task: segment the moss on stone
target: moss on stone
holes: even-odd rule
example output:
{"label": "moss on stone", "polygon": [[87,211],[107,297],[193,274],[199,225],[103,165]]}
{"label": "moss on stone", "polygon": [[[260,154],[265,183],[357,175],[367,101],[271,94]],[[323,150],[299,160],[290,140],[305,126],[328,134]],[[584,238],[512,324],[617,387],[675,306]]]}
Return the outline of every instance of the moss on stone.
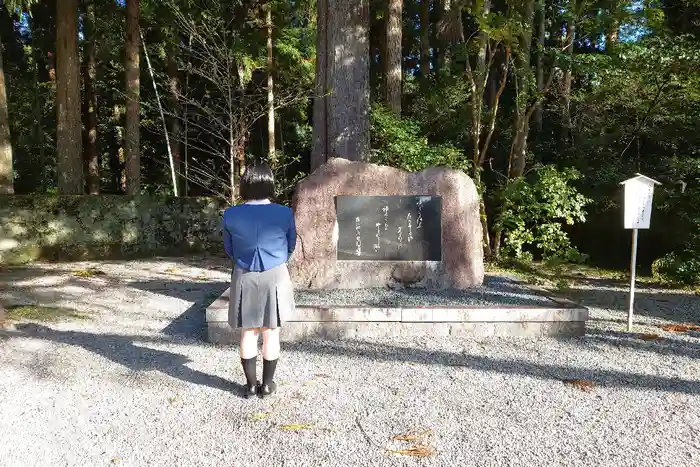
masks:
{"label": "moss on stone", "polygon": [[85,196],[20,195],[16,196],[0,196],[0,264],[20,264],[40,259],[47,260],[76,260],[108,258],[123,258],[203,252],[221,252],[222,248],[220,213],[226,206],[219,200],[208,198],[172,198],[158,199],[142,196],[121,196],[117,195]]}

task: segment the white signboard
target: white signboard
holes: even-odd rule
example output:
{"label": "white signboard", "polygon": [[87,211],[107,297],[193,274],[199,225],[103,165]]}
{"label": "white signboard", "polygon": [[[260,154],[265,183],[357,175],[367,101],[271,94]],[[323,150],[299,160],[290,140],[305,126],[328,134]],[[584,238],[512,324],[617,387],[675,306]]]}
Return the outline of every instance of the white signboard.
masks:
{"label": "white signboard", "polygon": [[651,216],[654,185],[659,184],[655,180],[639,175],[624,182],[624,228],[629,229],[649,229]]}
{"label": "white signboard", "polygon": [[653,190],[653,186],[639,181],[633,181],[625,185],[624,192],[624,228],[629,229],[649,229],[652,206]]}
{"label": "white signboard", "polygon": [[632,243],[631,268],[631,277],[629,301],[628,316],[628,332],[632,332],[634,302],[635,283],[636,273],[636,262],[638,233],[638,229],[649,229],[652,206],[653,192],[655,185],[661,185],[657,181],[640,174],[636,174],[636,176],[621,183],[624,187],[624,228],[633,230]]}

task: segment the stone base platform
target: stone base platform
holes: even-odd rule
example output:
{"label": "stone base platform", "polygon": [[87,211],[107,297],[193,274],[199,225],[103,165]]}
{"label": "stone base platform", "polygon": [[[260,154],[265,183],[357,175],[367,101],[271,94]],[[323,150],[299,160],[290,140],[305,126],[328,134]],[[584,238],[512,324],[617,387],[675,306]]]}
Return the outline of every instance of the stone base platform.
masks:
{"label": "stone base platform", "polygon": [[[350,339],[384,337],[503,336],[523,336],[532,337],[545,336],[570,337],[584,335],[589,310],[566,299],[549,296],[543,291],[507,278],[490,276],[485,281],[484,286],[467,291],[429,291],[417,289],[398,290],[370,289],[301,290],[296,292],[297,312],[295,318],[282,325],[281,340],[294,341],[317,338],[330,339]],[[238,344],[239,333],[230,327],[227,321],[229,297],[228,290],[207,308],[206,315],[208,341],[222,345]]]}

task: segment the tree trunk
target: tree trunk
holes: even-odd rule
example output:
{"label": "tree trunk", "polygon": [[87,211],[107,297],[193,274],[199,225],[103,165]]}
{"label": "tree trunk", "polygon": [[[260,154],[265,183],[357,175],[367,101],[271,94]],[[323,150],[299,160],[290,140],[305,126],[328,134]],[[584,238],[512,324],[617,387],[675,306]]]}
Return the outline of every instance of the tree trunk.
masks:
{"label": "tree trunk", "polygon": [[[538,91],[542,92],[544,85],[544,49],[546,34],[546,5],[545,0],[538,0],[538,41],[536,69],[536,83]],[[535,110],[535,116],[536,128],[538,132],[541,132],[543,128],[543,107],[540,103]]]}
{"label": "tree trunk", "polygon": [[124,143],[124,130],[122,124],[122,119],[123,111],[119,104],[115,104],[113,108],[113,116],[112,114],[116,151],[112,152],[110,163],[112,174],[113,187],[115,192],[126,193],[126,188],[125,159],[123,143]]}
{"label": "tree trunk", "polygon": [[605,36],[606,36],[606,43],[605,47],[607,51],[615,50],[614,49],[618,42],[619,30],[619,21],[615,19],[612,23],[607,29]]}
{"label": "tree trunk", "polygon": [[[189,170],[188,147],[188,118],[189,118],[187,101],[185,101],[183,112],[184,130],[184,152],[183,156],[184,162],[184,196],[187,197],[189,193]],[[185,76],[185,88],[184,90],[186,96],[189,92],[189,79],[191,67],[190,57],[188,56],[187,70]],[[189,35],[188,46],[191,50],[193,36],[191,32]]]}
{"label": "tree trunk", "polygon": [[44,114],[43,105],[43,93],[41,87],[42,78],[40,72],[41,50],[37,47],[32,49],[34,61],[34,100],[33,105],[34,127],[34,137],[38,147],[38,163],[40,166],[37,171],[39,179],[43,182],[46,179],[47,167],[45,152],[45,135],[43,127]]}
{"label": "tree trunk", "polygon": [[385,102],[386,92],[386,83],[387,39],[388,4],[389,0],[379,0],[380,5],[379,12],[380,19],[378,29],[378,47],[379,51],[378,56],[378,63],[379,75],[377,92],[378,90],[378,101]]}
{"label": "tree trunk", "polygon": [[420,48],[421,52],[420,59],[420,72],[422,77],[427,77],[430,73],[430,4],[430,0],[421,0],[420,21]]}
{"label": "tree trunk", "polygon": [[328,55],[330,51],[327,42],[329,38],[328,24],[329,20],[328,5],[328,0],[317,0],[317,23],[315,77],[315,93],[312,113],[313,133],[312,137],[313,141],[312,151],[310,159],[310,171],[312,172],[326,162],[328,154],[328,128],[327,101],[331,99],[327,94],[329,71],[329,59]]}
{"label": "tree trunk", "polygon": [[527,139],[530,127],[529,122],[525,120],[524,111],[518,111],[516,132],[512,147],[509,168],[509,179],[518,178],[524,174],[527,160]]}
{"label": "tree trunk", "polygon": [[430,37],[431,59],[431,70],[433,74],[439,75],[441,58],[443,51],[442,45],[438,37],[438,26],[441,16],[440,0],[432,0],[431,20]]}
{"label": "tree trunk", "polygon": [[[482,196],[480,200],[480,216],[482,225],[484,253],[486,257],[490,256],[490,247],[488,221],[485,206],[485,187],[481,179],[482,161],[481,135],[482,131],[482,116],[484,104],[484,97],[490,69],[486,60],[487,49],[489,44],[489,34],[481,30],[478,35],[478,47],[475,67],[472,71],[469,55],[466,56],[465,64],[471,88],[471,128],[473,173],[474,179]],[[490,0],[485,0],[481,5],[482,11],[474,12],[477,17],[486,18],[490,11]],[[484,149],[483,154],[487,154]]]}
{"label": "tree trunk", "polygon": [[494,233],[493,240],[493,258],[499,258],[501,249],[502,237],[503,235],[502,228],[498,227]]}
{"label": "tree trunk", "polygon": [[[566,51],[570,58],[569,58],[564,75],[563,91],[564,105],[564,119],[567,135],[571,131],[572,125],[570,110],[572,79],[572,62],[574,53],[574,49],[576,32],[576,27],[575,20],[573,18],[567,25],[567,32],[565,45]],[[571,3],[575,6],[575,2]]]}
{"label": "tree trunk", "polygon": [[268,56],[267,69],[267,82],[268,128],[268,152],[270,164],[275,167],[277,160],[276,153],[275,132],[274,86],[273,71],[273,45],[272,34],[273,30],[272,15],[272,4],[268,3],[266,10],[267,40],[267,52]]}
{"label": "tree trunk", "polygon": [[[237,127],[235,127],[236,132],[235,136],[236,154],[238,165],[238,176],[242,177],[245,172],[246,164],[245,150],[247,142],[248,130],[245,124],[245,115],[240,120],[236,122]],[[242,62],[239,61],[237,65],[237,69],[239,80],[239,92],[240,96],[244,96],[246,91],[244,81],[244,68]],[[230,99],[231,104],[234,102]]]}
{"label": "tree trunk", "polygon": [[455,44],[464,41],[464,31],[461,14],[462,4],[453,0],[441,0],[441,6],[439,16],[436,27],[437,33],[437,38],[440,44],[440,52],[438,60],[438,75],[442,74],[449,76],[452,72],[453,48]]}
{"label": "tree trunk", "polygon": [[169,132],[170,136],[169,140],[175,174],[175,179],[174,181],[177,185],[177,193],[181,192],[182,179],[181,168],[182,163],[181,150],[182,127],[180,119],[181,112],[179,99],[180,91],[180,85],[177,61],[177,57],[179,48],[179,44],[175,43],[171,45],[167,63],[169,94],[169,105],[171,109],[171,116],[169,124],[170,128]]}
{"label": "tree trunk", "polygon": [[381,61],[382,57],[381,44],[385,35],[383,18],[379,18],[377,14],[373,14],[370,24],[370,37],[369,39],[370,43],[369,48],[370,52],[370,87],[372,94],[372,99],[376,100],[375,92],[381,93]]}
{"label": "tree trunk", "polygon": [[387,0],[388,4],[386,22],[386,51],[385,60],[383,60],[384,70],[385,101],[388,107],[397,115],[401,116],[402,80],[402,14],[403,0]]}
{"label": "tree trunk", "polygon": [[519,49],[515,60],[518,92],[516,103],[516,132],[512,145],[509,166],[509,178],[516,178],[523,175],[526,166],[527,140],[530,124],[529,120],[528,103],[530,92],[529,82],[531,70],[530,61],[535,0],[526,0],[523,17],[525,22],[523,30],[519,39]]}
{"label": "tree trunk", "polygon": [[237,173],[236,170],[237,156],[235,136],[234,122],[232,118],[229,121],[229,185],[231,200],[231,204],[235,204],[238,194],[237,190],[236,177]]}
{"label": "tree trunk", "polygon": [[[527,142],[530,126],[530,119],[541,99],[537,99],[533,105],[529,107],[530,93],[530,88],[528,84],[530,79],[531,67],[530,61],[535,0],[527,0],[524,13],[525,27],[519,39],[519,48],[515,60],[517,87],[516,110],[515,133],[509,154],[508,171],[508,183],[513,179],[520,177],[524,174],[527,160]],[[503,229],[501,223],[497,221],[497,226],[493,234],[493,253],[496,258],[500,255],[501,241]],[[543,93],[551,83],[552,72],[550,76],[550,82],[543,86]]]}
{"label": "tree trunk", "polygon": [[100,185],[99,160],[97,144],[97,99],[95,87],[97,62],[97,52],[95,32],[95,6],[94,1],[87,1],[84,18],[85,38],[85,49],[84,58],[86,62],[83,71],[83,76],[85,91],[85,134],[84,165],[87,175],[87,192],[92,195],[99,195]]}
{"label": "tree trunk", "polygon": [[84,194],[84,182],[82,148],[82,130],[79,59],[78,50],[78,0],[61,0],[56,3],[57,26],[56,33],[56,102],[57,122],[56,145],[58,164],[58,194]]}
{"label": "tree trunk", "polygon": [[609,19],[605,29],[605,45],[606,51],[610,52],[615,49],[618,42],[618,39],[620,24],[618,17],[621,1],[619,0],[609,0],[609,9],[608,11]]}
{"label": "tree trunk", "polygon": [[[482,116],[486,83],[488,79],[489,67],[487,66],[486,57],[489,40],[488,34],[481,30],[478,35],[478,47],[476,61],[476,66],[473,71],[468,57],[465,65],[469,76],[471,91],[472,95],[471,100],[471,107],[473,159],[474,166],[480,168],[482,161],[480,160],[481,148],[480,139],[482,128]],[[484,0],[482,4],[482,11],[474,13],[479,17],[487,17],[490,11],[490,0]]]}
{"label": "tree trunk", "polygon": [[236,150],[238,166],[238,171],[239,181],[245,172],[247,164],[246,161],[245,151],[247,143],[247,131],[242,124],[239,125],[236,143]]}
{"label": "tree trunk", "polygon": [[[491,140],[495,130],[500,99],[505,89],[508,78],[508,74],[511,52],[510,46],[506,44],[505,53],[503,60],[502,71],[498,88],[493,94],[489,108],[490,108],[487,123],[488,131],[482,146],[482,150],[479,157],[482,165],[487,159],[487,155]],[[493,248],[491,250],[488,226],[485,207],[485,186],[482,194],[480,208],[482,223],[485,232],[484,237],[485,246],[484,249],[485,255],[497,258],[500,253],[500,248],[501,230],[498,226],[491,237],[493,240]],[[498,214],[494,215],[497,220]]]}
{"label": "tree trunk", "polygon": [[313,125],[314,143],[311,160],[311,171],[332,157],[339,157],[351,160],[365,160],[369,152],[370,144],[370,124],[369,113],[370,107],[368,31],[369,25],[369,0],[317,0],[318,15],[317,38],[316,86],[318,96],[314,102]]}
{"label": "tree trunk", "polygon": [[48,71],[48,77],[50,82],[55,84],[56,80],[56,60],[55,53],[49,52],[47,53]]}
{"label": "tree trunk", "polygon": [[0,194],[14,194],[13,160],[8,109],[8,103],[4,73],[2,53],[3,49],[2,41],[0,39]]}
{"label": "tree trunk", "polygon": [[[34,121],[32,135],[37,146],[38,154],[35,170],[31,172],[35,174],[30,183],[34,186],[38,186],[46,181],[48,169],[45,154],[45,142],[46,140],[43,128],[45,95],[41,84],[49,81],[49,75],[48,64],[44,57],[45,52],[39,47],[35,45],[31,51],[33,79],[33,103],[32,116]],[[28,25],[32,36],[32,40],[38,44],[43,31],[37,27],[39,17],[45,19],[41,13],[45,13],[37,8],[32,15],[27,17]]]}
{"label": "tree trunk", "polygon": [[126,31],[125,54],[126,100],[125,144],[126,170],[126,190],[128,194],[133,195],[138,194],[140,190],[140,61],[139,49],[140,37],[139,21],[140,11],[140,0],[126,0]]}
{"label": "tree trunk", "polygon": [[480,197],[479,202],[479,210],[480,220],[482,227],[482,246],[484,253],[484,257],[488,258],[492,255],[490,241],[489,227],[485,204],[486,192],[481,176],[482,171],[480,167],[478,168],[474,168],[473,174],[474,182],[478,188]]}

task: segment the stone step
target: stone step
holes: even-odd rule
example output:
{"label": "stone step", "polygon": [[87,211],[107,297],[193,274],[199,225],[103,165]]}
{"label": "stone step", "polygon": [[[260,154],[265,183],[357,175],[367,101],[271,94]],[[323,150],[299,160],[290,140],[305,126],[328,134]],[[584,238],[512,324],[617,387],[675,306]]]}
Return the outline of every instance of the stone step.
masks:
{"label": "stone step", "polygon": [[[484,306],[476,305],[411,307],[314,305],[297,306],[294,318],[284,323],[281,333],[283,341],[292,341],[317,338],[334,339],[350,339],[380,337],[496,336],[577,336],[585,334],[585,326],[588,319],[588,309],[565,300],[553,299],[542,306]],[[208,341],[223,345],[238,343],[238,333],[228,325],[228,290],[207,308],[206,315]]]}

